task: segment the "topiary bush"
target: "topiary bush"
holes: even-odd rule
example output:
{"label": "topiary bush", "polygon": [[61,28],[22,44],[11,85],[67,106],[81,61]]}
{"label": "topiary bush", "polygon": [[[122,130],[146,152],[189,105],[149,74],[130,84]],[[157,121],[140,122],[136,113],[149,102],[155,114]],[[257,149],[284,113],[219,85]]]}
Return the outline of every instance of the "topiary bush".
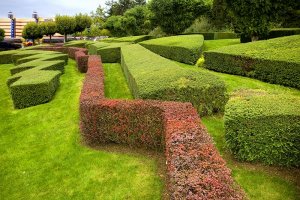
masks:
{"label": "topiary bush", "polygon": [[227,46],[214,50],[204,52],[205,62],[204,67],[216,71],[232,74],[246,76],[258,79],[262,81],[298,88],[300,88],[300,45],[300,35],[295,36],[291,36],[250,43]]}
{"label": "topiary bush", "polygon": [[201,115],[208,115],[216,112],[220,112],[224,111],[224,106],[227,100],[225,83],[215,76],[209,73],[203,72],[195,72],[182,68],[173,62],[158,55],[148,50],[137,44],[122,47],[122,59],[121,64],[130,89],[135,98],[164,100],[173,101],[190,102],[195,106]]}
{"label": "topiary bush", "polygon": [[202,35],[183,35],[179,36],[175,36],[167,37],[156,39],[154,39],[142,42],[140,44],[150,50],[164,57],[181,62],[189,64],[195,64],[200,56],[201,55],[204,39]]}
{"label": "topiary bush", "polygon": [[224,119],[225,121],[225,133],[226,143],[236,158],[240,160],[247,161],[261,162],[267,164],[273,165],[294,166],[300,166],[300,139],[299,135],[300,131],[300,99],[297,97],[272,95],[265,92],[260,92],[256,94],[239,95],[231,99],[226,106]]}

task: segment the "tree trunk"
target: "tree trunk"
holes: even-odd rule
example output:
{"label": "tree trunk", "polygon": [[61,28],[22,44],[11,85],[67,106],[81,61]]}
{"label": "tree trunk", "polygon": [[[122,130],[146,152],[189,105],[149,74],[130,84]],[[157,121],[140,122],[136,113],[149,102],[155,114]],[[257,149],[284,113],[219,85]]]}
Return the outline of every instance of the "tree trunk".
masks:
{"label": "tree trunk", "polygon": [[67,41],[67,34],[64,34],[64,43],[68,42]]}
{"label": "tree trunk", "polygon": [[51,34],[50,37],[50,45],[52,43],[51,38]]}
{"label": "tree trunk", "polygon": [[259,40],[259,37],[255,35],[252,35],[251,37],[251,41],[254,42]]}

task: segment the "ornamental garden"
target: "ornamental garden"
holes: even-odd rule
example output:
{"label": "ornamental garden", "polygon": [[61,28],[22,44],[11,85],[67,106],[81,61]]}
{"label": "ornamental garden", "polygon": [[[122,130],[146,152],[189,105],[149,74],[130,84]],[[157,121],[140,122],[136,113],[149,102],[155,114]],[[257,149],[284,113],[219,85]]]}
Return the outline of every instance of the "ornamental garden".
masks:
{"label": "ornamental garden", "polygon": [[[23,31],[23,37],[37,41],[42,36],[59,33],[65,36],[66,43],[43,43],[20,49],[0,52],[0,88],[1,92],[0,117],[0,199],[243,199],[297,199],[300,194],[300,47],[300,31],[296,24],[292,10],[297,5],[272,1],[199,1],[153,0],[148,3],[144,1],[132,1],[122,14],[122,1],[114,1],[104,16],[100,6],[93,15],[57,16],[55,22],[51,22],[51,33],[47,34],[47,24],[28,24]],[[72,33],[86,39],[68,41]],[[100,40],[88,38],[103,35],[110,36]],[[252,19],[261,9],[266,12]],[[257,23],[262,16],[268,23]],[[69,25],[62,31],[61,24]],[[273,12],[280,7],[280,12]]]}

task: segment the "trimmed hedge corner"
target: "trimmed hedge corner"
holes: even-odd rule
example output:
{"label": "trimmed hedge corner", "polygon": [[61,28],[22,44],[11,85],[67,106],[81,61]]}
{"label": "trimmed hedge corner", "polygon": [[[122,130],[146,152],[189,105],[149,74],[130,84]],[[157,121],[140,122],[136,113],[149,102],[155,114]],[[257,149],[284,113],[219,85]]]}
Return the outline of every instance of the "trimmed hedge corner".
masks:
{"label": "trimmed hedge corner", "polygon": [[230,170],[226,167],[225,162],[221,157],[213,145],[211,139],[203,126],[198,116],[197,112],[190,103],[167,102],[138,100],[134,101],[110,100],[104,98],[104,73],[101,60],[98,56],[90,56],[88,60],[88,69],[80,97],[80,125],[81,131],[86,142],[90,144],[108,143],[111,142],[128,144],[134,146],[140,146],[160,150],[165,149],[165,153],[167,162],[167,188],[170,199],[243,199],[243,193],[235,184],[231,176]]}
{"label": "trimmed hedge corner", "polygon": [[120,63],[121,59],[121,47],[124,46],[131,44],[129,43],[124,42],[120,43],[111,43],[97,42],[99,43],[95,43],[89,46],[89,54],[94,55],[100,55],[103,63]]}
{"label": "trimmed hedge corner", "polygon": [[217,77],[208,73],[191,71],[180,67],[175,63],[156,54],[148,50],[137,44],[133,45],[122,47],[122,59],[121,64],[130,89],[135,98],[175,101],[190,102],[195,106],[201,115],[209,115],[218,112],[223,112],[227,99],[225,83]]}
{"label": "trimmed hedge corner", "polygon": [[150,40],[139,43],[146,48],[164,57],[181,62],[189,64],[195,64],[201,55],[204,39],[202,35],[183,35],[179,36],[174,36],[155,39]]}
{"label": "trimmed hedge corner", "polygon": [[88,65],[88,61],[89,55],[87,55],[82,51],[78,51],[76,52],[75,53],[75,58],[78,70],[79,71],[82,73],[86,73],[87,71]]}
{"label": "trimmed hedge corner", "polygon": [[225,73],[240,75],[255,78],[267,82],[298,88],[300,88],[300,38],[300,34],[295,36],[291,36],[250,43],[227,46],[215,50],[204,52],[205,62],[205,67],[209,69]]}
{"label": "trimmed hedge corner", "polygon": [[236,97],[231,99],[226,106],[225,115],[225,134],[226,142],[236,158],[240,160],[247,161],[261,162],[267,164],[273,165],[294,166],[300,166],[300,106],[300,97],[285,96],[281,96],[264,93],[257,95],[244,95],[241,97]]}

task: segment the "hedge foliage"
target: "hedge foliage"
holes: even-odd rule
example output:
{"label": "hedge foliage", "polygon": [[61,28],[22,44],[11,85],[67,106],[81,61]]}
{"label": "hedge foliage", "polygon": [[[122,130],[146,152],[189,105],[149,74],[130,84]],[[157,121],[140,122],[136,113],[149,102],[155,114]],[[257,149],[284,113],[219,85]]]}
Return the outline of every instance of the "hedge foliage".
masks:
{"label": "hedge foliage", "polygon": [[59,79],[60,75],[64,72],[64,66],[66,63],[67,55],[61,53],[33,50],[19,52],[13,55],[12,60],[16,63],[21,63],[11,69],[12,76],[7,81],[15,108],[19,109],[28,107],[48,102],[53,98],[55,92],[59,85]]}
{"label": "hedge foliage", "polygon": [[198,32],[196,33],[185,33],[185,35],[194,34],[199,34],[203,35],[205,41],[206,40],[211,40],[228,39],[233,39],[238,38],[238,35],[236,33],[228,32]]}
{"label": "hedge foliage", "polygon": [[270,32],[268,37],[270,38],[285,37],[283,36],[299,35],[300,33],[300,28],[280,28],[276,29],[272,29]]}
{"label": "hedge foliage", "polygon": [[146,35],[142,35],[138,36],[134,36],[124,37],[116,38],[118,37],[107,38],[101,41],[106,42],[112,42],[116,43],[123,42],[134,43],[138,43],[143,41],[148,40],[152,38],[152,36]]}
{"label": "hedge foliage", "polygon": [[236,158],[246,161],[251,161],[260,162],[273,165],[296,166],[300,166],[300,106],[300,98],[298,97],[273,95],[265,93],[257,95],[249,94],[236,97],[230,100],[226,106],[225,115],[225,133],[226,142]]}
{"label": "hedge foliage", "polygon": [[167,169],[167,191],[171,199],[243,199],[243,194],[240,189],[236,187],[232,178],[230,171],[212,143],[212,141],[201,122],[197,112],[190,103],[167,102],[138,100],[132,101],[104,99],[104,73],[101,61],[98,56],[90,56],[88,62],[88,69],[80,97],[80,125],[85,141],[91,144],[107,143],[111,142],[145,147],[158,150],[165,150]]}
{"label": "hedge foliage", "polygon": [[205,67],[209,69],[221,72],[251,77],[267,82],[298,88],[300,88],[300,38],[300,34],[295,36],[291,36],[272,39],[265,41],[260,41],[251,43],[234,45],[229,46],[210,51],[204,52],[205,60]]}
{"label": "hedge foliage", "polygon": [[94,55],[100,55],[103,63],[120,63],[121,59],[121,47],[124,46],[131,44],[126,42],[116,43],[109,43],[99,42],[91,45],[90,44],[89,50],[89,54]]}
{"label": "hedge foliage", "polygon": [[164,57],[181,62],[189,64],[195,64],[201,55],[204,39],[202,35],[183,35],[179,36],[174,36],[155,39],[150,40],[142,42],[140,44],[150,50]]}
{"label": "hedge foliage", "polygon": [[66,47],[74,47],[85,48],[89,45],[94,43],[93,41],[83,40],[72,40],[74,41],[70,41],[64,44],[63,46]]}
{"label": "hedge foliage", "polygon": [[8,51],[1,51],[0,54],[0,64],[8,64],[13,62],[12,57],[15,54],[21,51],[19,50],[10,50]]}
{"label": "hedge foliage", "polygon": [[201,115],[208,115],[216,112],[220,112],[224,111],[224,107],[227,100],[225,84],[217,77],[208,73],[191,71],[180,67],[175,63],[156,54],[148,50],[137,44],[122,47],[122,59],[121,64],[131,91],[135,98],[165,100],[172,101],[191,102],[197,109]]}

